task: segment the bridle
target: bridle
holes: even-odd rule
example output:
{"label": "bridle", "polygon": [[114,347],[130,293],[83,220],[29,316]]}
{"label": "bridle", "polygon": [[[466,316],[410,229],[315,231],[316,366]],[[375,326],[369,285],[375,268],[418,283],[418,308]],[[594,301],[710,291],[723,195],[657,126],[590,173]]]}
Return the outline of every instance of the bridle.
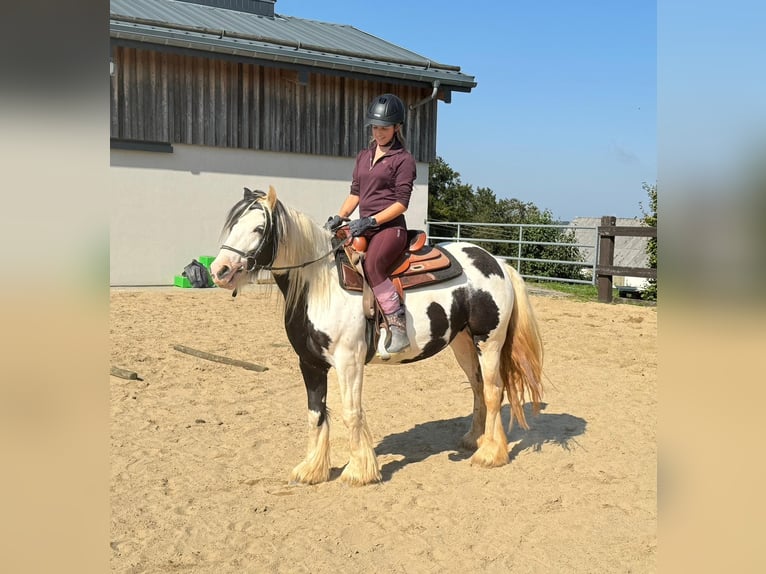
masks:
{"label": "bridle", "polygon": [[246,260],[246,266],[245,271],[250,272],[256,270],[258,267],[256,259],[261,252],[266,242],[266,238],[271,236],[272,221],[271,214],[255,199],[242,213],[241,217],[247,212],[253,209],[259,209],[263,211],[265,220],[264,226],[262,232],[262,238],[258,245],[253,249],[247,252],[235,248],[222,243],[220,247],[221,250],[225,249],[234,252]]}
{"label": "bridle", "polygon": [[[244,213],[252,209],[260,209],[264,212],[265,218],[264,228],[262,232],[262,239],[255,248],[247,252],[235,248],[222,243],[220,247],[221,250],[225,249],[233,252],[246,260],[245,272],[251,272],[261,270],[278,271],[302,268],[317,262],[338,251],[343,247],[343,241],[341,241],[330,250],[315,259],[298,264],[287,266],[274,266],[270,264],[258,264],[257,259],[267,241],[267,237],[271,237],[272,226],[273,228],[271,213],[267,210],[255,199],[243,212]],[[271,259],[272,263],[276,253],[276,244],[275,242]]]}

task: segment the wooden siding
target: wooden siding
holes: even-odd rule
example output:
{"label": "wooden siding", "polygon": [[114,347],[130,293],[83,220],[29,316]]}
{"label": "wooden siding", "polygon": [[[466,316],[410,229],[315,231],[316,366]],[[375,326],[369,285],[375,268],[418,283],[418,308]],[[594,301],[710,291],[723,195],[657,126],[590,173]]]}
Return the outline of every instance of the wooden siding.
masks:
{"label": "wooden siding", "polygon": [[[394,92],[409,106],[430,95],[431,89],[307,72],[307,82],[301,82],[297,71],[240,62],[116,46],[111,51],[115,69],[111,81],[111,137],[126,140],[140,140],[323,155],[354,157],[368,142],[370,131],[363,126],[366,107],[376,94]],[[431,101],[408,113],[405,133],[408,148],[418,161],[431,162],[436,155],[436,101]]]}

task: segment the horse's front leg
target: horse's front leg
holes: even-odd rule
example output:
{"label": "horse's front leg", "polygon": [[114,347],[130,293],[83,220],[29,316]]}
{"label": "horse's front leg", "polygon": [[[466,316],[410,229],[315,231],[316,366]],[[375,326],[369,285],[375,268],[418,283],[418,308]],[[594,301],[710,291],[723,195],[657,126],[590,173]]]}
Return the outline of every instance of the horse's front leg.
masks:
{"label": "horse's front leg", "polygon": [[381,480],[380,468],[373,447],[373,440],[367,424],[365,415],[362,405],[362,396],[364,365],[363,359],[356,356],[351,356],[336,363],[336,367],[343,406],[343,420],[349,432],[349,445],[350,451],[349,460],[340,477],[342,482],[355,486],[373,483]]}
{"label": "horse's front leg", "polygon": [[308,422],[309,428],[307,454],[304,460],[292,470],[289,481],[306,484],[313,484],[328,481],[330,473],[329,422],[327,414],[326,400],[327,394],[327,375],[329,367],[320,368],[301,360],[300,366],[306,388],[308,400]]}

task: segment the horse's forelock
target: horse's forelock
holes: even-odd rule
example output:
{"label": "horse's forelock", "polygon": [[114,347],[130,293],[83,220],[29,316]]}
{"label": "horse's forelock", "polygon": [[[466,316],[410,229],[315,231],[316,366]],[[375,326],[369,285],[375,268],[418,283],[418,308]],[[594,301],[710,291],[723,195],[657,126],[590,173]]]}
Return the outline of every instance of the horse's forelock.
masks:
{"label": "horse's forelock", "polygon": [[229,234],[236,223],[250,204],[252,204],[253,200],[245,198],[238,201],[230,210],[226,217],[222,230],[222,235]]}
{"label": "horse's forelock", "polygon": [[[267,203],[263,200],[266,196],[264,192],[256,191],[246,195],[243,199],[239,200],[230,210],[226,217],[221,233],[221,239],[224,240],[228,234],[232,231],[233,227],[253,203],[259,202],[266,213],[272,213]],[[281,204],[277,202],[279,208]]]}

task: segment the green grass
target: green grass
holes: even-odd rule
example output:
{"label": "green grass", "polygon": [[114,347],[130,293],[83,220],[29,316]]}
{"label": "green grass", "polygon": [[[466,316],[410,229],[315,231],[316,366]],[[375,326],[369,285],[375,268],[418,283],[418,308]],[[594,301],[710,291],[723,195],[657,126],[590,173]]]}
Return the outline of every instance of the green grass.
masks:
{"label": "green grass", "polygon": [[[569,295],[577,301],[587,301],[598,302],[597,286],[582,284],[573,284],[551,281],[552,282],[534,281],[524,281],[528,287],[553,291],[564,293]],[[613,300],[628,304],[643,305],[655,305],[656,301],[647,301],[639,299],[618,298],[618,288],[613,288],[612,294]]]}
{"label": "green grass", "polygon": [[[526,281],[527,287],[550,290],[568,294],[580,301],[598,301],[598,296],[597,289],[594,285],[578,284],[574,284],[551,281],[552,282]],[[617,297],[617,292],[615,288],[613,295]]]}

